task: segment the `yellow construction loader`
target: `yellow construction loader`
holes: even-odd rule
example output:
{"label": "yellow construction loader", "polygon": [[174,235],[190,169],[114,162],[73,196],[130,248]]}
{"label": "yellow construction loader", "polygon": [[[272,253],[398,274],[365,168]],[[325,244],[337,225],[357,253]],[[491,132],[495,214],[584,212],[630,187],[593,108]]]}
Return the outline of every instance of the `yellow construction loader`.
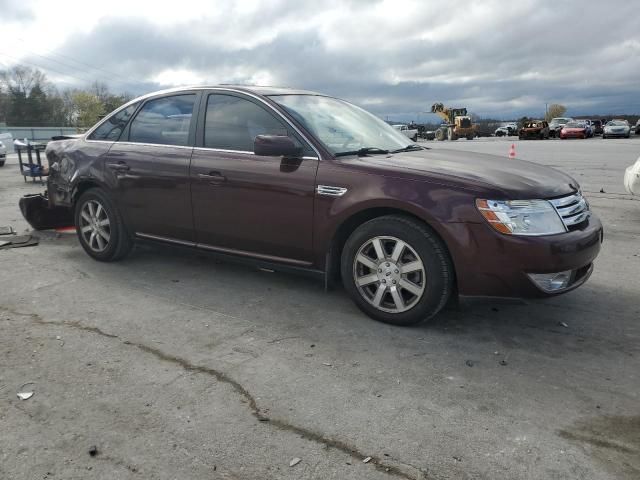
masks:
{"label": "yellow construction loader", "polygon": [[471,140],[475,137],[476,129],[472,122],[471,117],[467,115],[467,108],[447,108],[441,103],[436,103],[432,105],[431,112],[436,114],[442,118],[443,122],[436,132],[435,135],[436,140],[456,140],[461,137]]}

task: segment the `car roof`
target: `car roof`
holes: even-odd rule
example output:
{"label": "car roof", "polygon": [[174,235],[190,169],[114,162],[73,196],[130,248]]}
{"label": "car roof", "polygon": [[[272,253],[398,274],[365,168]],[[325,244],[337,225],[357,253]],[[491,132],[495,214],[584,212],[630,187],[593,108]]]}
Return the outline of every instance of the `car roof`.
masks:
{"label": "car roof", "polygon": [[327,96],[320,93],[312,91],[285,87],[248,85],[230,84],[219,84],[217,85],[193,85],[170,88],[148,93],[133,100],[137,101],[154,96],[175,93],[179,93],[185,91],[216,89],[223,89],[251,93],[265,96],[293,94],[298,95],[306,95]]}

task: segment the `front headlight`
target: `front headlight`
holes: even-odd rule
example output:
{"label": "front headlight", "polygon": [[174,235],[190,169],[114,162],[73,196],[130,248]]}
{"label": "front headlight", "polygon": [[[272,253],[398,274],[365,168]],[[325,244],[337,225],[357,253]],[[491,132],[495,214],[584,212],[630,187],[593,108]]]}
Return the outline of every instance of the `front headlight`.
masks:
{"label": "front headlight", "polygon": [[487,222],[495,229],[503,234],[536,236],[557,234],[567,232],[564,223],[551,203],[545,200],[496,200],[476,199],[476,206]]}

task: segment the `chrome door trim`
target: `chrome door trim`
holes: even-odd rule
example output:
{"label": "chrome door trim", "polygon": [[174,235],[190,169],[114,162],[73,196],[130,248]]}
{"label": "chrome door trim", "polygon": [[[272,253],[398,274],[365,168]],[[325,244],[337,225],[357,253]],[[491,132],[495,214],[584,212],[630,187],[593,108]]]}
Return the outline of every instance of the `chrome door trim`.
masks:
{"label": "chrome door trim", "polygon": [[197,243],[193,242],[180,240],[168,237],[161,236],[149,234],[139,232],[135,232],[135,236],[145,239],[149,239],[182,245],[187,246],[195,247]]}
{"label": "chrome door trim", "polygon": [[291,264],[297,266],[308,267],[313,265],[313,262],[307,262],[288,258],[256,253],[247,251],[213,246],[208,244],[198,243],[194,246],[198,248],[212,251],[226,254],[230,254],[243,257],[249,257],[261,260],[279,263]]}

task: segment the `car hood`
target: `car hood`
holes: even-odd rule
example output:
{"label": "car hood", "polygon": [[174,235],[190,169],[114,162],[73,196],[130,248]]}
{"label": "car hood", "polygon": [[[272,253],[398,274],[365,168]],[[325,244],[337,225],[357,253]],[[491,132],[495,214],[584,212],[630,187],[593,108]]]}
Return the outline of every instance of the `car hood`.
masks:
{"label": "car hood", "polygon": [[397,175],[411,179],[420,179],[483,192],[496,196],[496,199],[527,199],[552,198],[570,194],[580,189],[578,183],[569,175],[549,167],[526,161],[485,154],[442,149],[401,153],[386,156],[376,155],[362,157],[358,160],[371,168],[386,170],[385,175]]}

